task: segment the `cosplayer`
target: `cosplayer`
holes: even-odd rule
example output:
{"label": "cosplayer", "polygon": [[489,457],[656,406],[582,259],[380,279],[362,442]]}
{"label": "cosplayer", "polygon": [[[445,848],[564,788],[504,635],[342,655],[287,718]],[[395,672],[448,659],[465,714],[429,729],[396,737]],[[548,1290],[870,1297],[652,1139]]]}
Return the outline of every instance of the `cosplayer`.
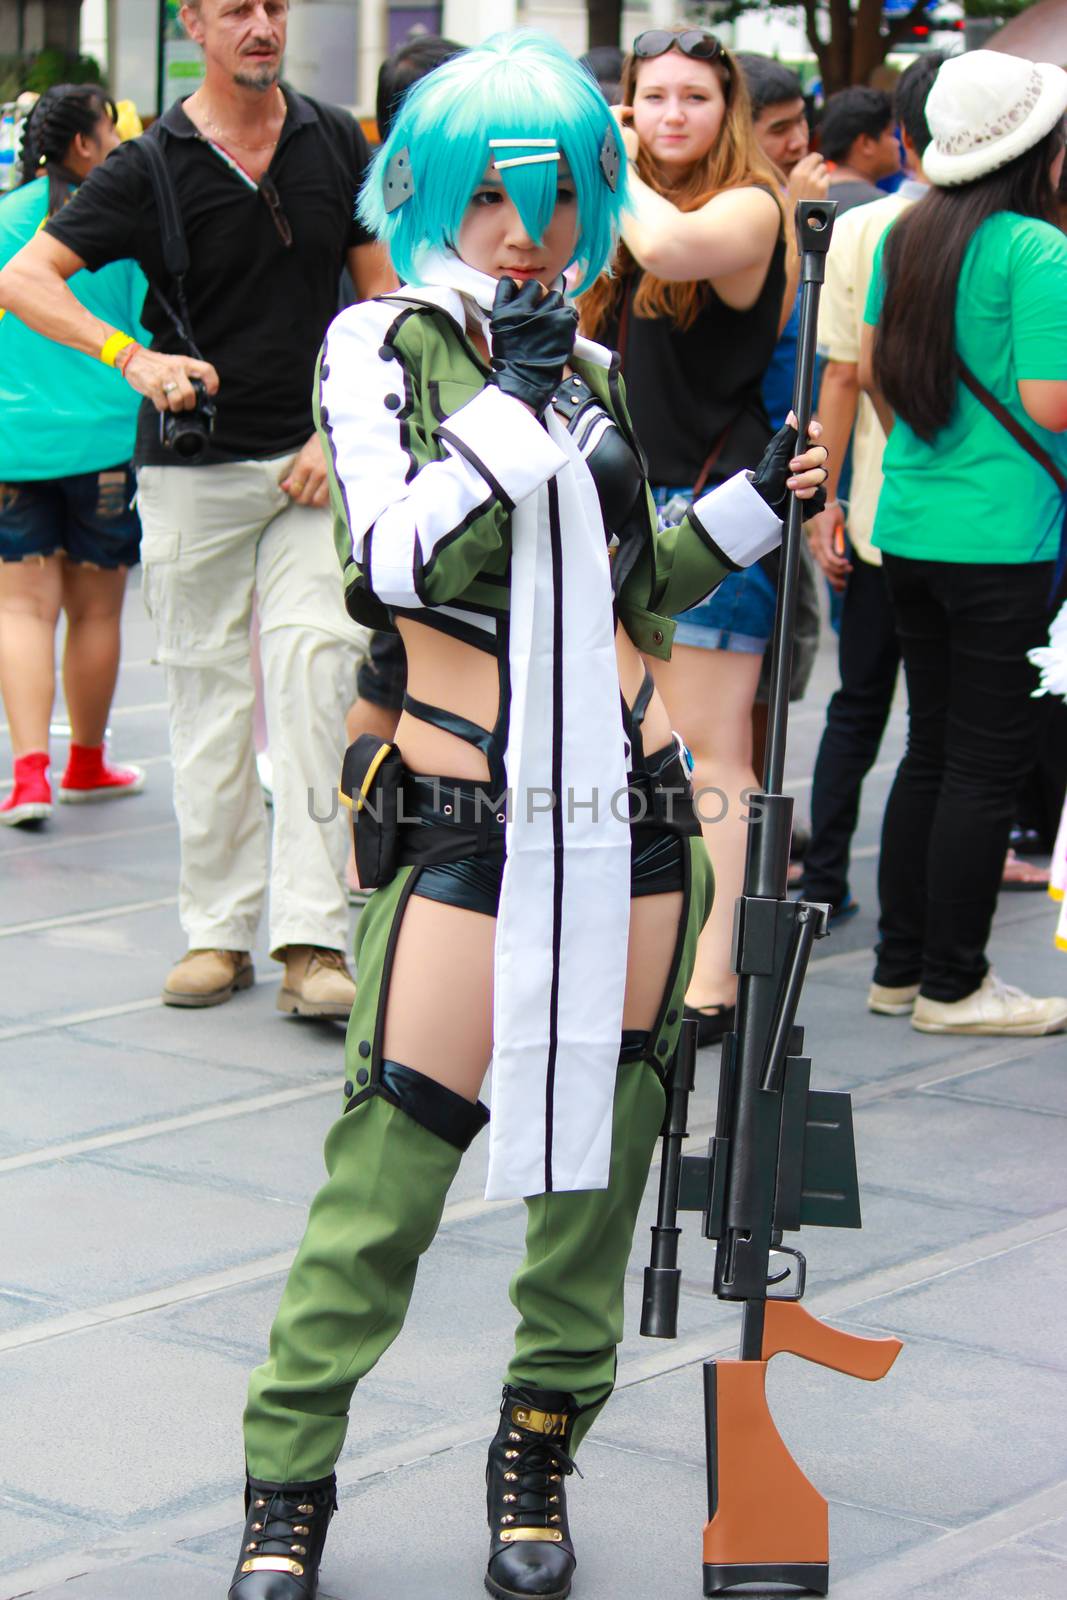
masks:
{"label": "cosplayer", "polygon": [[575,1451],[613,1387],[627,1257],[664,1105],[662,1079],[675,1047],[693,951],[713,890],[679,748],[641,656],[670,653],[671,615],[777,544],[788,486],[814,493],[825,475],[821,447],[795,459],[788,430],[752,479],[743,473],[699,501],[683,524],[659,535],[612,355],[576,335],[576,315],[552,286],[572,264],[587,281],[607,262],[625,195],[625,161],[608,108],[590,78],[553,42],[516,33],[463,53],[417,84],[402,104],[361,197],[362,218],[388,243],[404,288],[346,311],[331,326],[320,361],[319,420],[330,463],[349,610],[368,626],[399,629],[410,668],[396,748],[352,746],[344,783],[357,807],[361,878],[366,818],[377,890],[358,926],[359,988],[348,1032],[345,1108],[326,1139],[326,1170],[271,1333],[269,1360],[253,1374],[245,1418],[248,1515],[230,1600],[307,1600],[314,1595],[352,1391],[401,1331],[421,1254],[431,1243],[462,1155],[489,1118],[477,1096],[493,1058],[489,1197],[528,1200],[527,1250],[510,1292],[520,1320],[488,1466],[491,1594],[564,1600],[575,1565],[564,1494]]}

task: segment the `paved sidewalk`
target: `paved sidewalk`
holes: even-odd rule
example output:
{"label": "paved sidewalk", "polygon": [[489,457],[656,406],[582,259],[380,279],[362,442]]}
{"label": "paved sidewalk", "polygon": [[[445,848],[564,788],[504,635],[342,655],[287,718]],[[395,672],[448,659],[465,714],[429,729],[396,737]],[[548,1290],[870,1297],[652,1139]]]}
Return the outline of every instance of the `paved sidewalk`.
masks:
{"label": "paved sidewalk", "polygon": [[[261,1358],[280,1284],[320,1175],[322,1136],[340,1104],[342,1030],[280,1017],[273,1007],[278,970],[258,948],[256,988],[204,1014],[162,1009],[158,987],[182,944],[175,908],[176,859],[162,674],[150,661],[150,635],[136,586],[129,595],[125,662],[113,717],[114,753],[149,766],[146,794],[109,806],[63,809],[45,833],[0,835],[0,1600],[224,1600],[242,1519],[240,1414],[248,1369]],[[853,885],[862,913],[819,947],[802,1007],[817,1086],[854,1091],[865,1223],[862,1233],[807,1231],[810,1309],[847,1329],[900,1335],[907,1347],[886,1381],[872,1386],[787,1358],[772,1367],[771,1405],[789,1447],[830,1502],[834,1600],[1063,1600],[1067,1593],[1067,1304],[1067,1045],[1064,1040],[964,1041],[917,1035],[902,1021],[870,1018],[863,1008],[874,922],[877,825],[902,736],[900,707],[865,801]],[[485,1556],[483,1472],[513,1320],[505,1289],[521,1253],[522,1207],[483,1201],[485,1140],[460,1171],[437,1243],[424,1261],[407,1330],[363,1388],[339,1472],[342,1494],[323,1569],[323,1600],[475,1600]],[[619,1392],[581,1453],[584,1481],[572,1480],[572,1518],[580,1559],[574,1600],[688,1600],[701,1594],[700,1535],[705,1516],[700,1361],[736,1349],[737,1316],[711,1295],[713,1248],[687,1228],[679,1341],[641,1341],[636,1332],[652,1190],[630,1270],[630,1330],[620,1357]],[[1053,908],[1043,895],[1004,896],[992,949],[1003,977],[1048,993],[1067,988],[1067,961],[1052,948]],[[802,808],[834,664],[827,645],[810,696],[794,715],[788,764]],[[700,1144],[710,1131],[717,1063],[705,1053],[692,1121]],[[0,772],[10,770],[6,731],[0,734]]]}

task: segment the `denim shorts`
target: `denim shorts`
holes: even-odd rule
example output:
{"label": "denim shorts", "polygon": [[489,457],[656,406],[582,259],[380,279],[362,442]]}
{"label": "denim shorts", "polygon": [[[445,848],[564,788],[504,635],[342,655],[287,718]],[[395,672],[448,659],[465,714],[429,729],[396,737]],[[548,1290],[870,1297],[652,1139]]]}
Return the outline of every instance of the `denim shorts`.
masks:
{"label": "denim shorts", "polygon": [[131,507],[135,486],[132,470],[125,465],[111,470],[22,483],[0,483],[0,561],[11,562],[63,553],[70,562],[108,570],[135,566],[139,562],[141,529],[137,511]]}
{"label": "denim shorts", "polygon": [[[776,588],[757,562],[740,572],[728,574],[716,590],[703,601],[680,615],[675,634],[675,644],[705,649],[764,655],[773,631],[776,603]],[[679,521],[693,499],[692,490],[667,487],[653,488],[653,497],[660,510],[661,527]]]}

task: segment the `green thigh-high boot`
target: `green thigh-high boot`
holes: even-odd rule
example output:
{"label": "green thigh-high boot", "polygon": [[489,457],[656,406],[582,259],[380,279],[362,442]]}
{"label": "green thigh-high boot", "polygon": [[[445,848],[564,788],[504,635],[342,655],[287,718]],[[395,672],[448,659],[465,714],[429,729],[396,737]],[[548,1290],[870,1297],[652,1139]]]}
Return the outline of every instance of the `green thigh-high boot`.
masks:
{"label": "green thigh-high boot", "polygon": [[500,1427],[490,1447],[487,1475],[491,1544],[486,1586],[495,1596],[565,1600],[576,1562],[568,1528],[564,1480],[572,1469],[572,1456],[614,1387],[617,1346],[623,1335],[624,1287],[635,1227],[656,1142],[662,1126],[666,1100],[661,1074],[677,1044],[685,992],[694,962],[698,936],[710,909],[714,886],[709,859],[700,839],[690,840],[685,897],[669,984],[653,1031],[623,1046],[616,1087],[609,1187],[605,1190],[545,1194],[527,1201],[526,1258],[511,1284],[511,1297],[520,1317],[514,1353],[505,1384]]}
{"label": "green thigh-high boot", "polygon": [[660,1076],[677,1046],[684,997],[695,958],[697,939],[710,910],[713,893],[711,865],[701,839],[690,839],[686,891],[670,980],[657,1021],[643,1048],[643,1059],[621,1059],[615,1097],[610,1181],[607,1190],[544,1194],[527,1202],[526,1259],[512,1282],[511,1297],[521,1317],[507,1383],[570,1393],[582,1414],[576,1420],[572,1442],[576,1448],[614,1384],[615,1350],[623,1330],[623,1290],[636,1221],[664,1111],[665,1097]]}
{"label": "green thigh-high boot", "polygon": [[397,1336],[405,1319],[420,1256],[433,1240],[463,1150],[422,1126],[383,1096],[375,1096],[338,1120],[326,1138],[328,1178],[312,1204],[305,1235],[293,1265],[271,1333],[269,1359],[252,1374],[245,1417],[246,1459],[251,1477],[279,1484],[319,1480],[331,1473],[344,1441],[352,1392]]}
{"label": "green thigh-high boot", "polygon": [[[252,1374],[244,1421],[247,1463],[246,1521],[228,1600],[315,1600],[323,1544],[336,1499],[333,1467],[344,1440],[352,1391],[401,1330],[421,1257],[438,1228],[447,1191],[461,1159],[463,1146],[422,1125],[382,1089],[339,1118],[325,1143],[328,1178],[316,1199],[271,1332],[269,1359]],[[479,1109],[406,1068],[383,1061],[382,1082],[397,1099],[413,1095],[412,1111],[432,1122],[440,1109],[442,1125],[454,1133],[465,1117],[472,1138]]]}
{"label": "green thigh-high boot", "polygon": [[344,1440],[352,1391],[398,1335],[408,1308],[419,1259],[437,1232],[448,1191],[464,1152],[487,1119],[487,1112],[413,1070],[380,1058],[381,1021],[395,936],[406,900],[404,874],[378,893],[362,916],[357,944],[359,987],[346,1045],[346,1110],[329,1131],[324,1149],[328,1178],[317,1195],[271,1331],[269,1358],[252,1374],[245,1417],[246,1456],[250,1478],[276,1484],[317,1482],[331,1474]]}

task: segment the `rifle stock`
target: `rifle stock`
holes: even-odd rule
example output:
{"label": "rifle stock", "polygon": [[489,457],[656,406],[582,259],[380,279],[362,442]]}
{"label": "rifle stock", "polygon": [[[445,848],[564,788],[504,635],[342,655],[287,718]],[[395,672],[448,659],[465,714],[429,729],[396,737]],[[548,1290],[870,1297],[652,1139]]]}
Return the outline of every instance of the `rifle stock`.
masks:
{"label": "rifle stock", "polygon": [[797,1301],[777,1301],[772,1298],[767,1301],[764,1315],[763,1362],[769,1361],[775,1354],[788,1353],[859,1379],[876,1382],[887,1374],[903,1347],[902,1342],[894,1337],[873,1338],[847,1333],[822,1322]]}
{"label": "rifle stock", "polygon": [[766,1368],[775,1354],[789,1353],[860,1379],[874,1381],[886,1375],[903,1346],[898,1339],[860,1337],[826,1325],[796,1302],[768,1300],[765,1309],[762,1360],[709,1361],[704,1367],[709,1497],[709,1518],[703,1534],[704,1594],[713,1595],[746,1583],[784,1583],[825,1595],[829,1580],[828,1503],[801,1470],[776,1429],[766,1398]]}

